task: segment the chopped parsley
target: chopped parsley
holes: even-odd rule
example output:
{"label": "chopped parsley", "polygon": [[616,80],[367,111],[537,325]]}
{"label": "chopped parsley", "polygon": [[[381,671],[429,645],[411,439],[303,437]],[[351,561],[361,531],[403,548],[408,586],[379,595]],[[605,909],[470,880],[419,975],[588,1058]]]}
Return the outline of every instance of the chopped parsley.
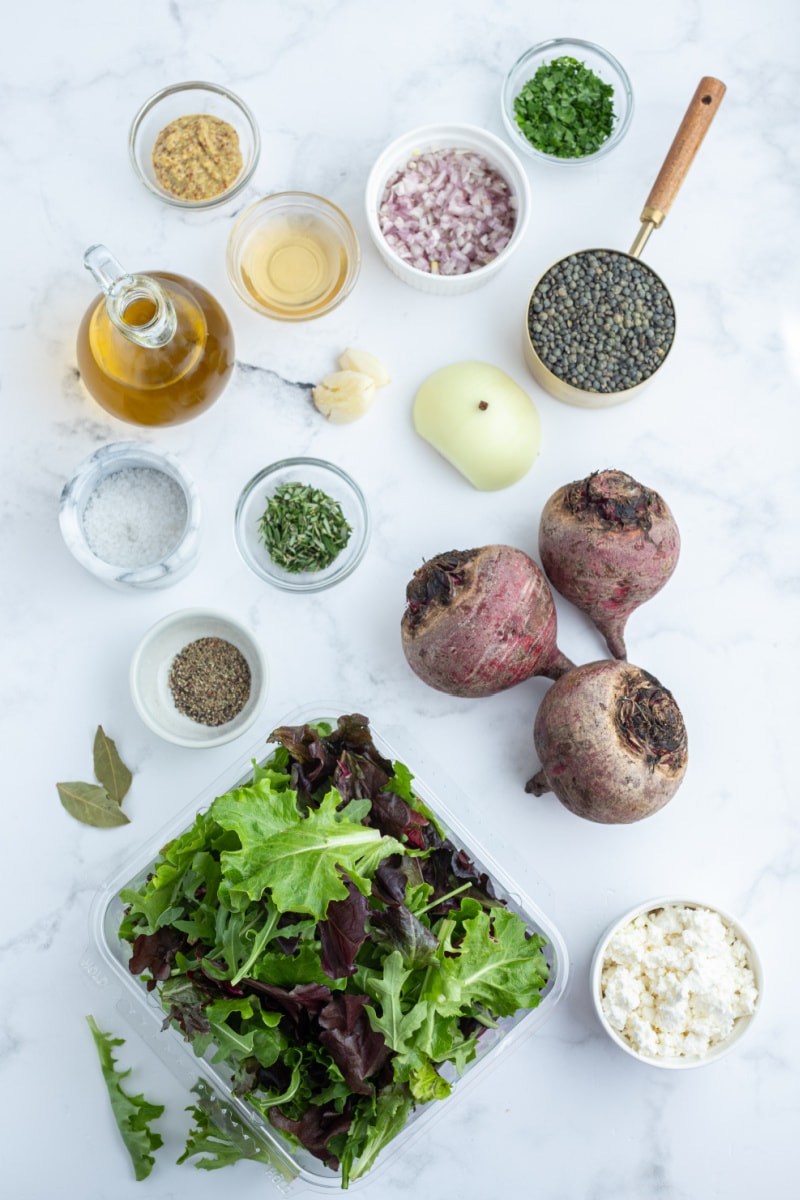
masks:
{"label": "chopped parsley", "polygon": [[613,87],[605,82],[583,63],[570,56],[563,56],[541,65],[515,98],[514,109],[516,120],[523,134],[535,149],[557,158],[580,158],[595,153],[612,133],[614,122]]}

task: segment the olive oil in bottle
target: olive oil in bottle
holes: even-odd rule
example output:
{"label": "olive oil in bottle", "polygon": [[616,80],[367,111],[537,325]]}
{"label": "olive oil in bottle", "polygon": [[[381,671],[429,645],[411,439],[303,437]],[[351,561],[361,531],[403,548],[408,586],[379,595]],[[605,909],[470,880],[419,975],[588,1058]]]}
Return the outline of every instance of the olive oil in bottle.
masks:
{"label": "olive oil in bottle", "polygon": [[218,302],[202,286],[180,275],[163,272],[129,276],[104,246],[93,246],[86,254],[84,262],[104,291],[92,302],[79,327],[76,350],[79,373],[90,394],[105,409],[122,420],[141,425],[168,425],[186,421],[206,410],[222,394],[235,365],[234,339],[228,319]]}

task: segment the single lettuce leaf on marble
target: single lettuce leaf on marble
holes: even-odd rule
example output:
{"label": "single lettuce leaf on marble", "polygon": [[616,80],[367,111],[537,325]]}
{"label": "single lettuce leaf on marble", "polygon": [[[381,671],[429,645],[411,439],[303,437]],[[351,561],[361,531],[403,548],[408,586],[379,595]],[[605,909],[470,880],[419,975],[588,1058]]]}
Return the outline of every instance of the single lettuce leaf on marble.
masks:
{"label": "single lettuce leaf on marble", "polygon": [[153,1152],[164,1143],[160,1135],[151,1131],[150,1122],[161,1116],[165,1106],[151,1103],[141,1095],[131,1096],[122,1088],[122,1082],[130,1073],[130,1069],[122,1071],[117,1067],[112,1048],[124,1044],[124,1039],[115,1037],[101,1031],[92,1016],[86,1016],[96,1046],[113,1113],[123,1141],[130,1156],[137,1180],[141,1181],[149,1175],[155,1162]]}
{"label": "single lettuce leaf on marble", "polygon": [[340,794],[331,788],[318,807],[301,815],[290,793],[273,792],[265,798],[263,787],[239,789],[215,800],[210,810],[221,827],[235,829],[241,841],[241,850],[224,852],[221,859],[229,894],[243,891],[250,900],[257,900],[268,890],[279,911],[307,913],[322,921],[331,900],[346,900],[349,890],[342,877],[343,871],[362,893],[368,896],[375,868],[385,857],[405,850],[395,839],[382,837],[379,831],[361,824],[360,818],[369,807],[369,801],[354,801],[339,812]]}

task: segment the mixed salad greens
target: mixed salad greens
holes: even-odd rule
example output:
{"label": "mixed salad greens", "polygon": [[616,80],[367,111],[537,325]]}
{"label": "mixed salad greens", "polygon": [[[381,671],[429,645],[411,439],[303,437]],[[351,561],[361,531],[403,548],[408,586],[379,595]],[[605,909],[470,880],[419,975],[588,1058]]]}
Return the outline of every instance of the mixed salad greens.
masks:
{"label": "mixed salad greens", "polygon": [[340,1173],[343,1188],[368,1170],[417,1105],[449,1096],[454,1078],[476,1055],[480,1039],[498,1020],[538,1004],[549,975],[541,938],[495,894],[489,877],[451,840],[413,788],[413,776],[403,763],[386,760],[375,747],[367,718],[355,713],[329,723],[279,727],[268,739],[279,747],[263,766],[255,765],[251,782],[216,798],[185,832],[167,844],[143,885],[120,893],[125,909],[119,936],[133,946],[129,969],[158,991],[168,1025],[178,1028],[196,1052],[227,1068],[232,1088],[289,1139]]}

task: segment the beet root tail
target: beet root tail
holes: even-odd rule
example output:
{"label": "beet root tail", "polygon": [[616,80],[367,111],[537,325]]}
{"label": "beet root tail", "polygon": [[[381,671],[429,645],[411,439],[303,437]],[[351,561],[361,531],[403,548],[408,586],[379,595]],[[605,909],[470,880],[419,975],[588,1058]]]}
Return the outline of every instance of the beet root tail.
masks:
{"label": "beet root tail", "polygon": [[605,639],[609,650],[613,657],[623,661],[627,661],[627,651],[624,637],[627,615],[623,617],[610,616],[606,619],[596,621],[597,627]]}
{"label": "beet root tail", "polygon": [[540,674],[554,681],[558,679],[568,671],[574,668],[575,664],[556,647],[551,659],[548,663],[546,669],[540,670]]}
{"label": "beet root tail", "polygon": [[545,774],[543,770],[539,770],[525,785],[525,792],[537,796],[541,796],[552,790]]}

